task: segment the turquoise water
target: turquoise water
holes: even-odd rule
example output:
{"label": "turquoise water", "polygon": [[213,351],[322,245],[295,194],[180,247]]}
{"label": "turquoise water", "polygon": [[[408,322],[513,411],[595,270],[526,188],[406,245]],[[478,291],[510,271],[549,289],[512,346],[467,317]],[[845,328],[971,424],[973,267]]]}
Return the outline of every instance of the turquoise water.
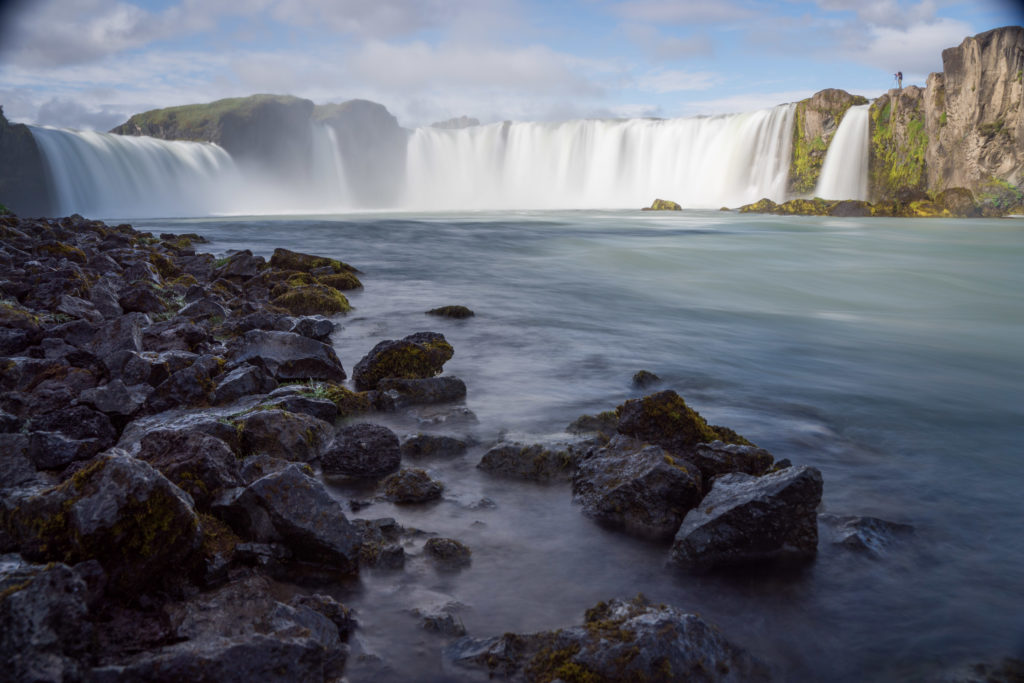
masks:
{"label": "turquoise water", "polygon": [[[439,637],[421,631],[402,609],[413,590],[442,591],[468,606],[459,615],[472,636],[554,628],[580,622],[583,610],[599,600],[643,592],[651,598],[695,610],[773,666],[784,680],[927,680],[932,666],[1024,653],[1024,457],[1024,220],[935,220],[795,218],[692,211],[668,214],[580,212],[254,217],[134,221],[140,230],[204,233],[214,253],[244,247],[267,256],[278,246],[337,257],[364,270],[365,291],[355,293],[333,341],[347,370],[378,341],[427,329],[443,332],[457,350],[445,371],[467,381],[467,406],[478,419],[434,425],[394,421],[400,434],[421,429],[472,436],[478,443],[464,458],[428,466],[448,486],[445,502],[426,508],[397,508],[380,502],[361,512],[462,539],[474,548],[474,566],[459,575],[438,575],[415,559],[404,574],[365,573],[357,591],[337,593],[360,611],[362,628],[356,647],[384,658],[384,674],[365,663],[353,665],[352,676],[444,678]],[[823,546],[817,563],[797,575],[755,574],[692,578],[665,567],[666,549],[602,530],[578,514],[567,488],[512,484],[479,475],[473,465],[498,437],[551,441],[578,414],[608,409],[636,393],[629,380],[638,369],[654,371],[713,423],[730,426],[779,457],[820,467],[825,477],[824,509],[830,513],[871,515],[915,525],[917,536],[878,561]],[[444,304],[466,304],[478,314],[468,321],[435,320],[422,312]],[[473,506],[482,496],[494,501],[494,508]]]}

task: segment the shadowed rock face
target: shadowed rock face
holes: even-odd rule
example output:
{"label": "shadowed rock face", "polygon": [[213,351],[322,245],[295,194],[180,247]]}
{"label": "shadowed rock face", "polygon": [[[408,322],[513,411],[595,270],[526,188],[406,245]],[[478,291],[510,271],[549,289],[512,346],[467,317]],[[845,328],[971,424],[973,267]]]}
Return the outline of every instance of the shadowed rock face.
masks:
{"label": "shadowed rock face", "polygon": [[28,127],[21,124],[10,124],[3,114],[2,106],[0,106],[0,203],[6,206],[15,213],[25,216],[38,216],[51,214],[53,209],[51,192],[48,180],[48,176],[42,156]]}

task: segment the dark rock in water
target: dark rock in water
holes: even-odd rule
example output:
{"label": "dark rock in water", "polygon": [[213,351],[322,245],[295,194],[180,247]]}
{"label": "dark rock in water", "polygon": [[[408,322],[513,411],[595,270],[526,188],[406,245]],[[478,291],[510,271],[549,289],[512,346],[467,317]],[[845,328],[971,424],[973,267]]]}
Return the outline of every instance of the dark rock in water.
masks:
{"label": "dark rock in water", "polygon": [[216,405],[232,402],[245,396],[267,393],[276,388],[277,382],[262,368],[252,365],[241,365],[225,375],[218,381],[212,397],[212,403]]}
{"label": "dark rock in water", "polygon": [[351,306],[345,296],[336,289],[318,284],[292,286],[273,299],[272,304],[286,310],[293,315],[306,316],[345,313],[351,310]]}
{"label": "dark rock in water", "polygon": [[297,319],[290,331],[315,340],[328,343],[335,328],[335,324],[327,318],[321,315],[316,315],[312,316],[304,316]]}
{"label": "dark rock in water", "polygon": [[426,311],[426,314],[431,315],[456,319],[465,319],[476,315],[472,310],[464,306],[458,305],[448,305]]}
{"label": "dark rock in water", "polygon": [[361,423],[342,428],[336,433],[334,442],[321,457],[321,462],[324,473],[366,478],[382,477],[400,469],[401,453],[398,437],[391,430],[381,426],[367,423]]}
{"label": "dark rock in water", "polygon": [[699,444],[719,440],[734,443],[749,443],[731,431],[711,426],[698,413],[687,406],[684,400],[671,390],[665,390],[642,398],[629,400],[616,409],[619,419],[617,430],[621,433],[651,443],[657,444],[672,452],[686,454]]}
{"label": "dark rock in water", "polygon": [[[361,563],[365,566],[372,566],[378,569],[393,570],[403,569],[406,558],[404,550],[398,543],[403,530],[391,517],[373,520],[355,520],[354,523],[359,530],[362,538],[362,545],[360,551]],[[350,500],[350,505],[356,502]]]}
{"label": "dark rock in water", "polygon": [[146,402],[154,390],[150,385],[144,384],[127,385],[120,379],[115,379],[105,385],[84,391],[79,396],[79,401],[107,414],[123,417],[129,417],[135,414]]}
{"label": "dark rock in water", "polygon": [[759,477],[741,473],[721,475],[697,508],[688,513],[672,545],[671,559],[681,567],[693,571],[704,571],[727,566],[770,562],[796,563],[810,561],[816,556],[818,537],[816,510],[822,496],[822,476],[814,467],[801,466],[788,468]]}
{"label": "dark rock in water", "polygon": [[574,500],[582,505],[584,514],[602,523],[634,535],[666,541],[675,534],[687,513],[699,503],[702,493],[702,480],[699,469],[690,462],[674,457],[658,446],[642,446],[619,437],[580,464],[573,480]]}
{"label": "dark rock in water", "polygon": [[286,605],[275,600],[266,579],[252,576],[165,608],[171,624],[168,640],[172,643],[93,670],[90,680],[100,683],[119,683],[123,681],[220,681],[228,682],[261,681],[281,682],[338,680],[347,656],[347,647],[341,643],[337,626],[319,610],[295,600]]}
{"label": "dark rock in water", "polygon": [[539,444],[525,445],[518,443],[500,444],[486,452],[477,467],[493,475],[538,482],[569,481],[572,477],[578,458],[568,450],[549,449]]}
{"label": "dark rock in water", "polygon": [[214,275],[219,278],[224,278],[237,281],[245,280],[255,276],[267,266],[264,258],[260,256],[254,256],[250,250],[246,249],[230,254],[222,265],[216,268]]}
{"label": "dark rock in water", "polygon": [[567,426],[566,431],[573,434],[600,433],[607,434],[613,434],[617,431],[618,423],[618,415],[613,411],[605,411],[596,415],[582,415]]}
{"label": "dark rock in water", "polygon": [[385,498],[390,501],[403,504],[421,503],[440,499],[444,488],[442,483],[431,479],[424,470],[415,468],[402,470],[387,477],[381,482]]}
{"label": "dark rock in water", "polygon": [[454,352],[451,346],[440,333],[420,332],[409,336],[401,340],[389,340],[380,342],[356,364],[352,375],[357,389],[361,391],[376,389],[379,381],[386,377],[413,379],[431,378],[441,373],[444,363],[451,358]]}
{"label": "dark rock in water", "polygon": [[237,365],[245,362],[262,367],[279,381],[317,379],[341,382],[347,376],[333,348],[328,345],[298,334],[278,331],[251,330],[229,344],[229,356],[233,364]]}
{"label": "dark rock in water", "polygon": [[898,544],[914,534],[914,526],[892,522],[872,517],[825,515],[820,515],[819,519],[823,540],[875,557],[883,557],[891,547]]}
{"label": "dark rock in water", "polygon": [[273,409],[269,410],[256,410],[236,419],[235,423],[240,434],[241,451],[243,455],[252,455],[260,453],[293,461],[307,462],[320,456],[331,440],[333,429],[330,424],[306,414],[289,412],[282,410]]}
{"label": "dark rock in water", "polygon": [[355,628],[357,624],[352,611],[328,595],[318,594],[311,595],[298,595],[292,598],[288,604],[293,607],[306,607],[328,618],[338,630],[339,637],[344,641]]}
{"label": "dark rock in water", "polygon": [[379,410],[395,410],[408,405],[426,405],[456,401],[464,399],[466,395],[466,385],[460,378],[450,376],[419,379],[383,378],[377,384],[378,395],[374,403]]}
{"label": "dark rock in water", "polygon": [[401,444],[401,453],[403,457],[414,459],[434,457],[445,458],[457,456],[466,452],[468,445],[465,441],[449,436],[425,434],[421,433],[408,438]]}
{"label": "dark rock in water", "polygon": [[644,389],[655,385],[661,382],[661,378],[655,374],[646,370],[640,370],[633,375],[632,380],[633,387]]}
{"label": "dark rock in water", "polygon": [[655,199],[650,207],[644,207],[642,211],[662,211],[666,210],[677,211],[681,211],[681,206],[674,201],[661,199]]}
{"label": "dark rock in water", "polygon": [[868,217],[872,216],[872,212],[871,205],[867,202],[856,200],[844,200],[837,203],[830,209],[829,214],[833,216],[842,217]]}
{"label": "dark rock in water", "polygon": [[33,495],[14,496],[3,501],[5,525],[26,558],[41,561],[79,562],[91,559],[99,560],[114,586],[126,596],[156,587],[162,578],[178,578],[183,568],[187,568],[201,541],[201,530],[190,497],[169,481],[154,468],[118,449],[111,449],[59,486]]}
{"label": "dark rock in water", "polygon": [[408,612],[419,619],[420,625],[424,630],[447,636],[462,636],[466,634],[466,628],[456,614],[465,606],[449,595],[425,589],[417,589],[412,591],[408,598],[408,603],[413,605]]}
{"label": "dark rock in water", "polygon": [[276,248],[273,253],[269,263],[271,267],[287,271],[292,270],[306,272],[319,268],[329,267],[333,273],[358,272],[355,268],[338,260],[297,252],[282,248]]}
{"label": "dark rock in water", "polygon": [[458,570],[470,566],[472,561],[472,553],[469,547],[459,541],[448,538],[432,538],[427,540],[424,547],[425,555],[441,570]]}
{"label": "dark rock in water", "polygon": [[616,599],[587,610],[583,626],[525,635],[511,633],[487,639],[462,638],[446,650],[446,656],[458,666],[484,668],[489,675],[517,681],[692,681],[741,683],[770,680],[768,669],[748,653],[727,640],[718,630],[697,616],[673,607],[651,604],[640,596],[631,601]]}
{"label": "dark rock in water", "polygon": [[215,508],[240,534],[260,542],[283,542],[299,560],[328,566],[341,573],[357,573],[360,538],[357,531],[346,518],[340,504],[332,498],[321,482],[304,473],[299,465],[294,464],[282,470],[266,475],[225,500],[219,501]]}
{"label": "dark rock in water", "polygon": [[[0,649],[5,667],[0,677],[9,681],[64,681],[81,680],[85,672],[83,662],[90,651],[93,627],[88,618],[89,607],[86,601],[89,591],[87,584],[75,570],[62,563],[47,567],[20,562],[17,556],[0,556],[0,626]],[[5,576],[14,580],[6,586]]]}
{"label": "dark rock in water", "polygon": [[146,433],[140,441],[135,457],[152,465],[172,482],[191,495],[198,507],[202,509],[208,508],[213,499],[221,490],[242,485],[237,458],[225,441],[197,431],[182,431],[167,429],[157,429]]}
{"label": "dark rock in water", "polygon": [[732,472],[741,472],[754,475],[761,475],[772,469],[774,458],[768,451],[753,446],[736,444],[727,444],[720,441],[715,441],[707,444],[700,444],[687,454],[687,458],[699,467],[704,478],[708,480],[717,475]]}

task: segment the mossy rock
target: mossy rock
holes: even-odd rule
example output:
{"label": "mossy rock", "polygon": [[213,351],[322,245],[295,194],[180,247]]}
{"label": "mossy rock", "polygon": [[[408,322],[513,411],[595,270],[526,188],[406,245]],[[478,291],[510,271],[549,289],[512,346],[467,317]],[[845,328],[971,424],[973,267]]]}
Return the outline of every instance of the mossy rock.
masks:
{"label": "mossy rock", "polygon": [[338,260],[289,250],[282,248],[276,248],[269,262],[271,267],[286,270],[294,270],[306,272],[316,269],[329,267],[334,273],[353,272],[359,272],[355,268]]}
{"label": "mossy rock", "polygon": [[87,259],[83,250],[77,247],[61,242],[50,242],[39,245],[36,249],[36,253],[41,256],[46,256],[58,258],[65,258],[71,261],[82,264],[86,263]]}
{"label": "mossy rock", "polygon": [[376,388],[380,380],[389,377],[407,379],[424,379],[438,375],[442,371],[444,363],[452,357],[454,350],[441,333],[423,332],[408,336],[402,340],[387,340],[376,345],[353,369],[353,378],[357,389],[364,391]]}
{"label": "mossy rock", "polygon": [[338,383],[326,381],[317,383],[311,386],[308,391],[301,394],[311,398],[320,398],[332,401],[338,409],[339,417],[343,418],[368,412],[373,408],[369,396],[364,392],[354,392]]}
{"label": "mossy rock", "polygon": [[426,311],[426,314],[431,315],[456,319],[463,319],[475,316],[475,313],[470,309],[464,306],[458,305],[449,305],[436,308]]}
{"label": "mossy rock", "polygon": [[654,200],[654,201],[650,207],[645,207],[641,210],[650,211],[681,211],[682,207],[676,202],[659,198]]}
{"label": "mossy rock", "polygon": [[739,207],[738,212],[741,213],[773,213],[778,205],[773,201],[767,198],[762,198],[756,202]]}
{"label": "mossy rock", "polygon": [[617,430],[621,433],[678,453],[685,453],[700,444],[718,441],[748,445],[753,445],[731,429],[720,429],[708,424],[704,418],[686,404],[675,391],[666,390],[637,399],[632,399],[617,407],[616,412],[619,419]]}
{"label": "mossy rock", "polygon": [[946,189],[940,192],[934,198],[935,203],[945,208],[953,217],[975,217],[981,215],[981,210],[973,194],[969,189],[960,187]]}
{"label": "mossy rock", "polygon": [[335,289],[318,284],[293,287],[275,297],[270,303],[285,310],[293,315],[329,315],[339,313],[346,313],[351,310],[351,306],[345,296]]}
{"label": "mossy rock", "polygon": [[315,279],[317,283],[330,287],[340,291],[346,291],[363,288],[363,285],[354,272],[347,271],[340,273],[336,273],[329,275],[320,276]]}

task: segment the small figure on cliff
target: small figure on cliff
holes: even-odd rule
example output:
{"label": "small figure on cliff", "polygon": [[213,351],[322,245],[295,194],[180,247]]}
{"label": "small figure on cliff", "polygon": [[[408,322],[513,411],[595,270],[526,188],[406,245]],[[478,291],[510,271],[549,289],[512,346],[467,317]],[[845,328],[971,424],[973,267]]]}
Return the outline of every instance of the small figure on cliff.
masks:
{"label": "small figure on cliff", "polygon": [[903,76],[902,71],[898,71],[895,75],[896,78],[898,83],[898,89],[902,91],[902,80]]}

